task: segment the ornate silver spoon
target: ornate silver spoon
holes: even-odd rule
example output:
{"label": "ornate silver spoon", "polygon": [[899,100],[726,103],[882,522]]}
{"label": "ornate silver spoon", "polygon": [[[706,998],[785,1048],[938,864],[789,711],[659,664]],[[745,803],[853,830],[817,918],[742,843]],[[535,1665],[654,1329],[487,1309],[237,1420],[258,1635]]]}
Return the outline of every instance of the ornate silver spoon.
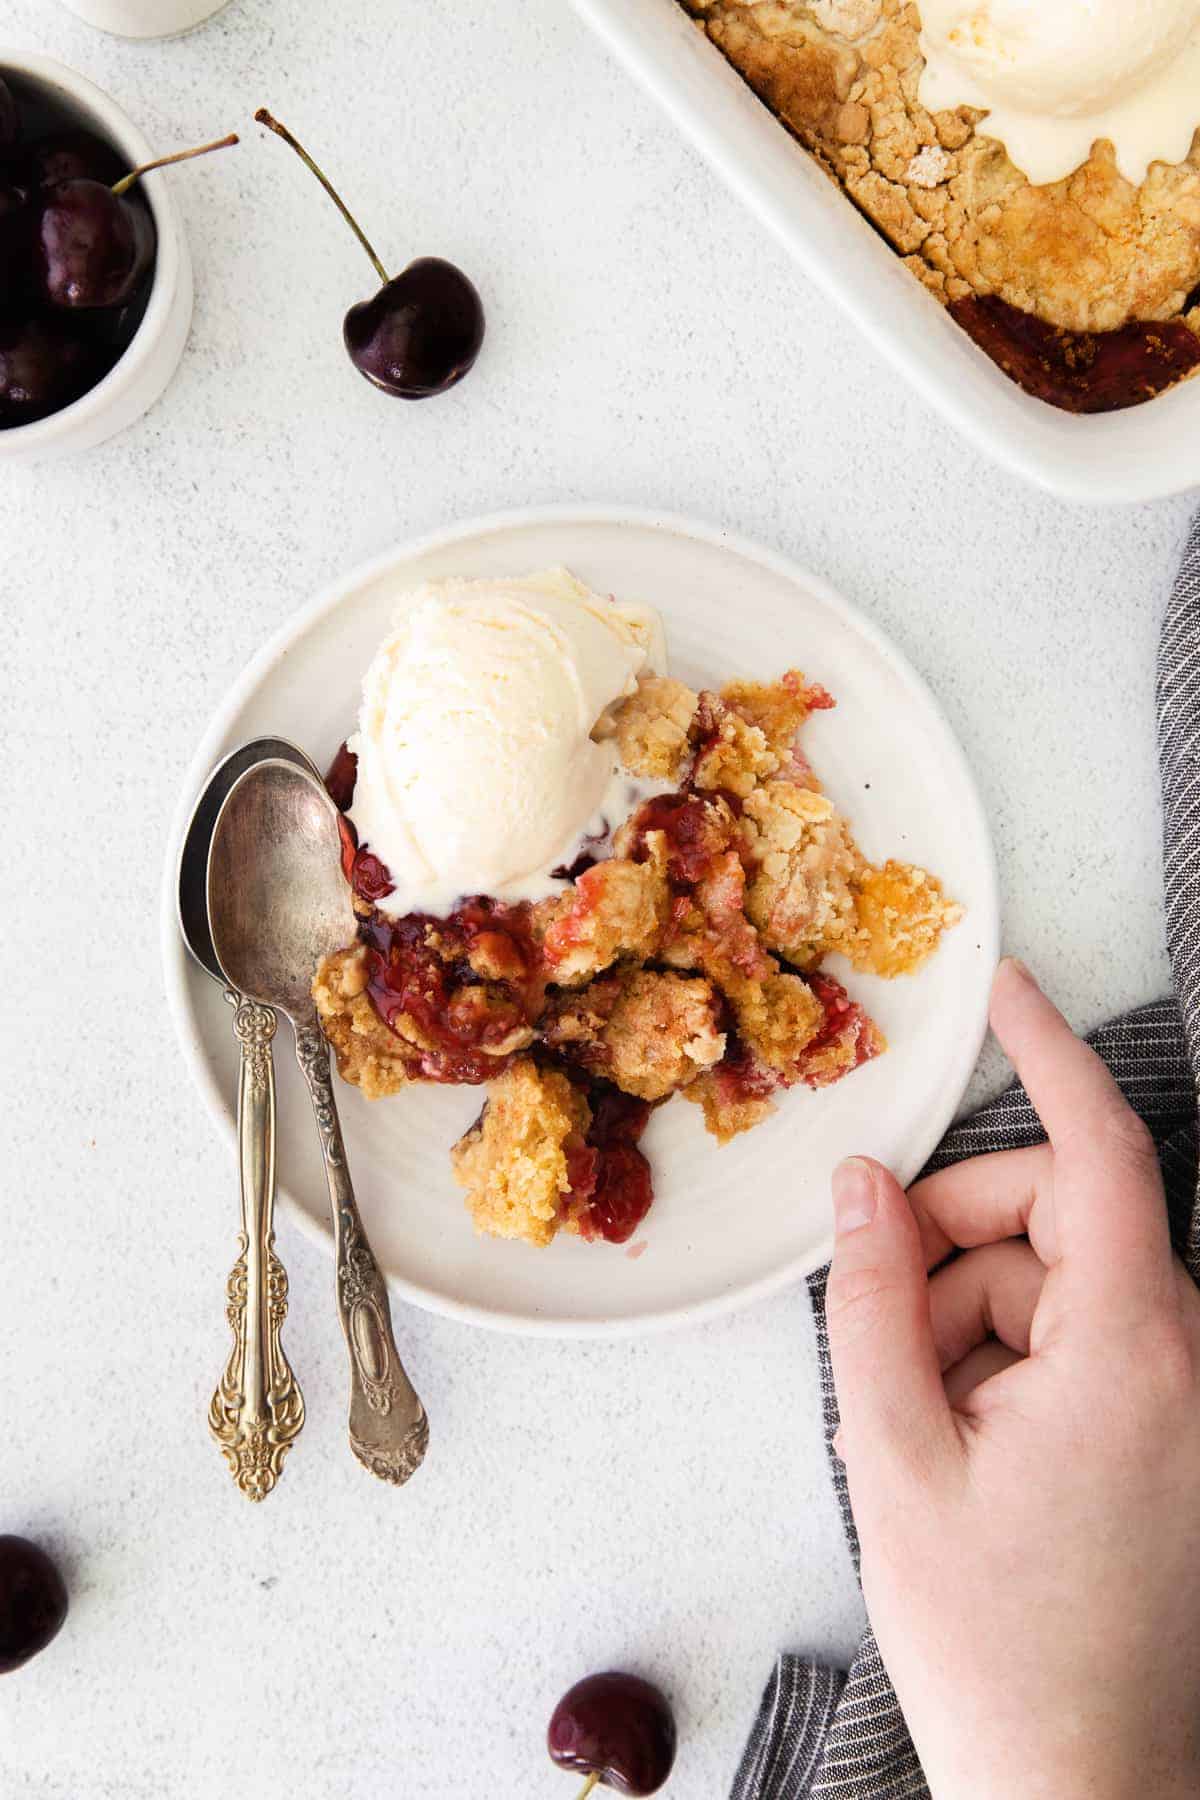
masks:
{"label": "ornate silver spoon", "polygon": [[321,782],[286,760],[259,762],[240,777],[223,804],[214,830],[208,865],[208,917],[218,963],[233,986],[260,1005],[277,1008],[289,1018],[295,1033],[297,1059],[308,1086],[319,1131],[333,1217],[338,1308],[351,1362],[350,1443],[357,1458],[379,1478],[398,1484],[407,1480],[423,1460],[428,1440],[426,1413],[404,1371],[395,1345],[386,1286],[359,1218],[332,1087],[329,1048],[320,1029],[309,987],[320,958],[354,941],[357,923],[342,868],[338,813]]}
{"label": "ornate silver spoon", "polygon": [[234,991],[220,969],[212,941],[207,912],[207,864],[214,826],[225,798],[243,772],[265,758],[287,760],[317,776],[306,754],[286,740],[265,736],[239,747],[213,769],[196,803],[184,837],[178,869],[177,900],[181,933],[192,958],[219,984],[234,1011],[234,1027],[241,1045],[238,1112],[242,1215],[239,1255],[226,1285],[226,1313],[234,1337],[229,1359],[209,1408],[209,1426],[242,1493],[259,1501],[275,1486],[285,1455],[305,1421],[303,1397],[279,1342],[287,1305],[287,1277],[273,1243],[275,1109],[272,1045],[276,1024],[274,1013]]}

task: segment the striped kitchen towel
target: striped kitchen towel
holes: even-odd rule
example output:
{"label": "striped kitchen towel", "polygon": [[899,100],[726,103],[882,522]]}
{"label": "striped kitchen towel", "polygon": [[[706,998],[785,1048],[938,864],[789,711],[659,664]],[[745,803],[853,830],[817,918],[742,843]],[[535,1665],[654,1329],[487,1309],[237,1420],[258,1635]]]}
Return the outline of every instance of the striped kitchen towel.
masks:
{"label": "striped kitchen towel", "polygon": [[[1197,1117],[1200,1088],[1200,517],[1194,525],[1163,624],[1158,665],[1158,734],[1164,809],[1164,872],[1167,932],[1176,996],[1147,1005],[1103,1027],[1090,1039],[1155,1137],[1162,1165],[1174,1240],[1193,1277],[1200,1281],[1200,1206],[1197,1199]],[[928,1800],[928,1788],[872,1633],[868,1630],[847,1673],[797,1655],[782,1655],[767,1686],[732,1789],[732,1800]],[[1027,1146],[1045,1137],[1023,1089],[1015,1087],[949,1133],[929,1164],[931,1170],[983,1152]],[[839,1422],[825,1316],[826,1268],[809,1279],[820,1362],[825,1437],[842,1518],[857,1569],[858,1547],[843,1466],[830,1447]]]}

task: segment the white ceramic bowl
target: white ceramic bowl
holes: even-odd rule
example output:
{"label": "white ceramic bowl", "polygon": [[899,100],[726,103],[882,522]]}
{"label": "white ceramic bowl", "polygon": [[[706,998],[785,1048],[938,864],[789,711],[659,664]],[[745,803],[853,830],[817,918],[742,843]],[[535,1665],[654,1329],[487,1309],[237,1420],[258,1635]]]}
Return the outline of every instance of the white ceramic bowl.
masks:
{"label": "white ceramic bowl", "polygon": [[206,21],[227,4],[229,0],[63,0],[70,11],[97,28],[115,35],[138,39],[181,35]]}
{"label": "white ceramic bowl", "polygon": [[[193,296],[191,264],[178,213],[162,171],[144,177],[140,185],[156,225],[157,249],[149,301],[134,338],[113,368],[89,392],[49,417],[0,432],[0,461],[46,459],[92,448],[134,423],[159,399],[180,361],[191,323]],[[69,118],[110,141],[133,167],[150,160],[156,151],[110,97],[86,79],[53,59],[0,47],[0,72],[20,99],[23,92],[39,91]]]}
{"label": "white ceramic bowl", "polygon": [[575,5],[696,145],[728,184],[775,234],[813,281],[844,308],[871,342],[965,438],[1005,467],[1071,500],[1118,503],[1161,497],[1200,485],[1200,376],[1140,406],[1104,415],[1074,416],[1030,397],[1004,375],[906,269],[887,243],[777,120],[674,0],[575,0]]}

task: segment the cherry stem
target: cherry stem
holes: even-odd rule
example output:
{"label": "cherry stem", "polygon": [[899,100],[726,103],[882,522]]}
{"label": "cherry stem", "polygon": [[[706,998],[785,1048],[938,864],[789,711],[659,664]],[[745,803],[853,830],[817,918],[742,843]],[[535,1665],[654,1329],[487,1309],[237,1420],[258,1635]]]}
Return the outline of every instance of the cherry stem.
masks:
{"label": "cherry stem", "polygon": [[600,1771],[596,1770],[591,1773],[576,1800],[586,1800],[600,1781]]}
{"label": "cherry stem", "polygon": [[272,116],[266,108],[259,108],[254,115],[255,121],[270,129],[293,149],[320,183],[352,230],[371,261],[382,283],[386,285],[389,280],[388,273],[370,242],[336,190],[318,165],[289,130]]}
{"label": "cherry stem", "polygon": [[239,136],[235,133],[231,133],[221,139],[193,148],[160,157],[136,168],[113,185],[111,191],[117,197],[123,196],[140,177],[159,168],[193,159],[239,143]]}

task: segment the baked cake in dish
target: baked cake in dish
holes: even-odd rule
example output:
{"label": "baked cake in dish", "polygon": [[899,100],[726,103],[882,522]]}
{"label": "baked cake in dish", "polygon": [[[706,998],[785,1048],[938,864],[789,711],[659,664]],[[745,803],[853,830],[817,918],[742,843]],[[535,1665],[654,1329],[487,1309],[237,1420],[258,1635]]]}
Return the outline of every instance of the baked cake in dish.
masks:
{"label": "baked cake in dish", "polygon": [[696,23],[902,257],[907,266],[1002,368],[1032,394],[1072,411],[1097,412],[1134,404],[1191,375],[1200,364],[1200,134],[1179,163],[1152,162],[1139,184],[1122,175],[1111,141],[1100,137],[1080,166],[1062,178],[1035,186],[1014,163],[1000,140],[987,135],[987,112],[970,106],[927,111],[918,95],[924,64],[919,8],[900,0],[680,0]]}
{"label": "baked cake in dish", "polygon": [[651,1206],[653,1178],[638,1143],[651,1110],[678,1095],[700,1106],[707,1129],[722,1143],[764,1119],[782,1090],[838,1082],[887,1048],[877,1027],[825,964],[836,953],[848,970],[900,978],[919,968],[962,913],[932,874],[899,862],[870,863],[856,844],[851,826],[826,797],[801,745],[805,720],[834,700],[794,669],[770,686],[743,682],[699,694],[666,675],[644,673],[601,724],[637,791],[651,795],[593,839],[547,898],[510,902],[482,895],[460,901],[446,916],[380,910],[393,888],[389,872],[345,816],[353,806],[356,758],[344,748],[329,774],[329,789],[343,814],[344,866],[359,919],[358,940],[321,962],[312,990],[342,1077],[373,1100],[427,1081],[487,1085],[481,1116],[450,1154],[479,1230],[544,1246],[561,1230],[614,1242],[626,1241]]}

